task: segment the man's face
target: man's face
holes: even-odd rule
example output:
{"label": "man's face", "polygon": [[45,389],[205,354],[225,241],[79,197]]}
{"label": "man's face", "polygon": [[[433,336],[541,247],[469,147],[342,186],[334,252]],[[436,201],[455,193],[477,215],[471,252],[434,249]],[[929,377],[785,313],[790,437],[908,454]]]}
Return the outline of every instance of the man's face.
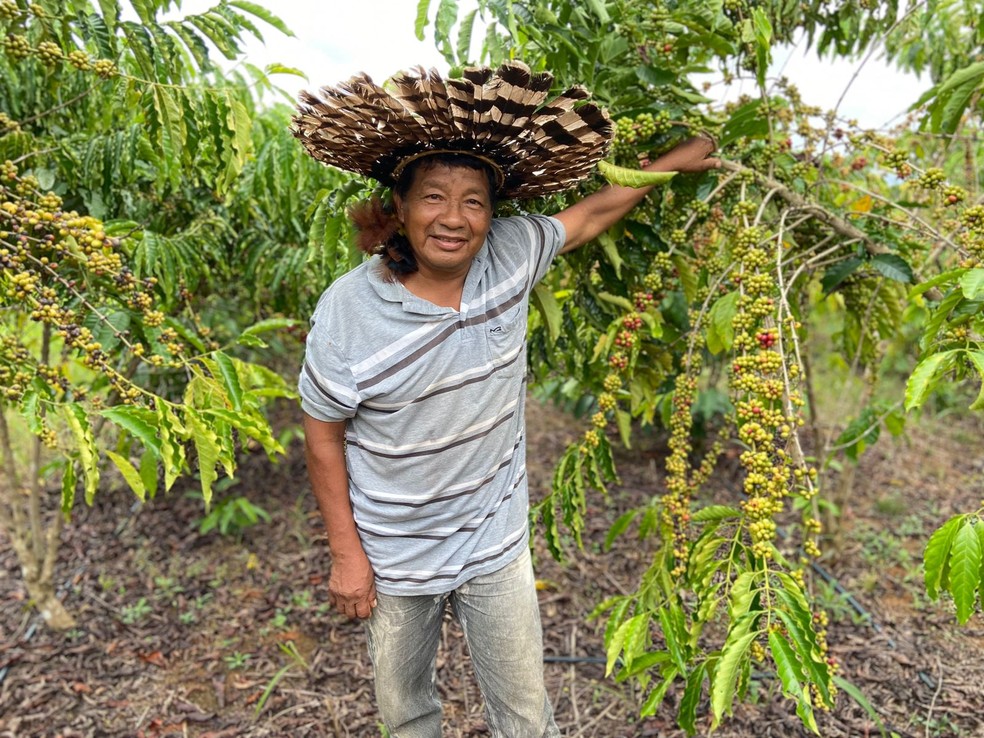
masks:
{"label": "man's face", "polygon": [[397,215],[403,226],[417,260],[419,276],[435,280],[450,280],[465,277],[472,260],[481,248],[491,225],[492,210],[488,179],[484,172],[464,167],[452,167],[442,164],[418,167],[410,188],[404,197],[394,194]]}

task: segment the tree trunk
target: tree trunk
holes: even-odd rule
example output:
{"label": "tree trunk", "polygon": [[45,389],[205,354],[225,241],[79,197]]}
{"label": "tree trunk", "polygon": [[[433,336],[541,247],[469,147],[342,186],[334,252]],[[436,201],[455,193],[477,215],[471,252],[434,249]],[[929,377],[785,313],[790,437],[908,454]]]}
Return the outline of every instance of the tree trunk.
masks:
{"label": "tree trunk", "polygon": [[53,577],[48,576],[33,580],[25,578],[25,583],[32,602],[44,619],[47,625],[56,630],[67,630],[76,627],[76,620],[57,597],[54,589]]}
{"label": "tree trunk", "polygon": [[0,528],[8,537],[17,557],[25,585],[31,600],[49,627],[64,631],[75,626],[75,619],[58,599],[55,592],[54,577],[63,519],[60,510],[56,509],[46,526],[42,505],[45,492],[40,476],[41,445],[36,438],[31,450],[30,474],[27,480],[19,472],[4,408],[0,405],[0,451],[3,463],[0,469]]}
{"label": "tree trunk", "polygon": [[[31,538],[29,529],[22,525],[18,525],[16,521],[23,521],[23,512],[17,508],[17,500],[11,500],[8,491],[0,488],[0,529],[8,536],[21,568],[21,573],[31,601],[42,616],[48,626],[57,630],[65,630],[75,627],[76,621],[56,596],[54,581],[55,568],[62,524],[60,513],[56,513],[38,546]],[[39,550],[43,556],[40,560],[36,555]]]}

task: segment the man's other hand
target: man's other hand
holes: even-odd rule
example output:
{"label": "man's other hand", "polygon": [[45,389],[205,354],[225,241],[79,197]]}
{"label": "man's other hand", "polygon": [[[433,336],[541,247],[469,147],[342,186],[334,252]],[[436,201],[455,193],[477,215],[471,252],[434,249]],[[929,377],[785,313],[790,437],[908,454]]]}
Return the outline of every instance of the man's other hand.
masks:
{"label": "man's other hand", "polygon": [[364,554],[333,560],[329,583],[329,601],[338,611],[351,619],[365,619],[371,616],[372,609],[377,605],[374,573],[368,559]]}

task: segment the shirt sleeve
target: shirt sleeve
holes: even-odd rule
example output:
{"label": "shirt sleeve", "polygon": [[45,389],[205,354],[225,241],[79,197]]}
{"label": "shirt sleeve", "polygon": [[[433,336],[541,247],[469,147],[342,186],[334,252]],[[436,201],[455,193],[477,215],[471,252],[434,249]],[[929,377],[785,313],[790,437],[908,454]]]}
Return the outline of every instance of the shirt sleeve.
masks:
{"label": "shirt sleeve", "polygon": [[505,263],[513,266],[505,268],[521,268],[526,272],[527,291],[531,290],[546,274],[553,260],[566,241],[566,232],[562,222],[553,217],[537,214],[502,218],[493,220],[493,231],[496,255]]}
{"label": "shirt sleeve", "polygon": [[560,220],[550,216],[532,215],[530,219],[534,226],[534,247],[532,263],[531,287],[540,281],[546,274],[550,267],[552,262],[566,241],[566,231]]}
{"label": "shirt sleeve", "polygon": [[330,336],[326,321],[316,312],[311,321],[312,326],[306,340],[304,363],[299,376],[298,387],[303,411],[316,419],[327,422],[334,422],[352,418],[356,413],[359,403],[359,393],[350,369],[350,364]]}

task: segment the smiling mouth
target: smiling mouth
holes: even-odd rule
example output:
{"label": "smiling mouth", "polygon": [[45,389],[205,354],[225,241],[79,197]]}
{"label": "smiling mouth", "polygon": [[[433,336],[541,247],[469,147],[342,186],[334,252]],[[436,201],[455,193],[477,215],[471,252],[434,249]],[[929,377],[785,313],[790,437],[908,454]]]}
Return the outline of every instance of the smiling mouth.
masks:
{"label": "smiling mouth", "polygon": [[436,234],[431,236],[442,248],[449,249],[456,249],[461,247],[468,243],[467,239],[461,237],[437,235]]}

